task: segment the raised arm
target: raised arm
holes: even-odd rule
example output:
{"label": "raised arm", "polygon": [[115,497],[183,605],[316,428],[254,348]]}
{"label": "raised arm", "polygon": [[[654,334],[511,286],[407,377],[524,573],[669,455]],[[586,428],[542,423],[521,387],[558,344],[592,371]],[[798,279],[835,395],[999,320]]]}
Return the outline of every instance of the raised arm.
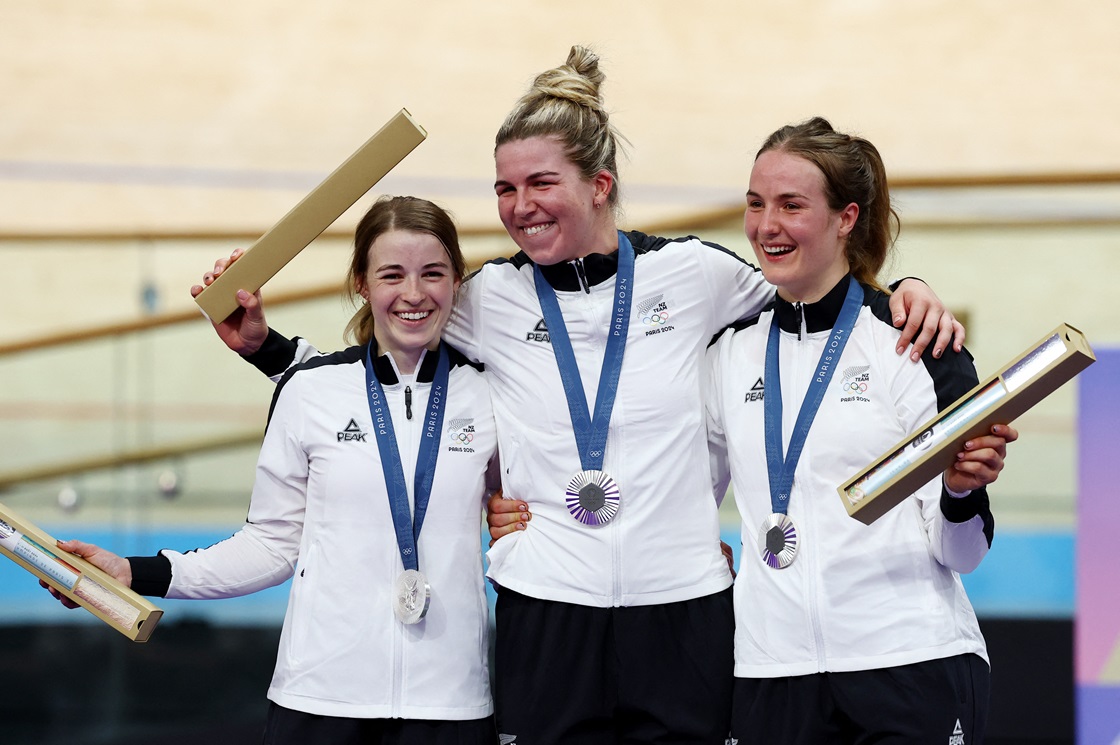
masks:
{"label": "raised arm", "polygon": [[[270,329],[267,324],[260,292],[251,294],[243,289],[238,291],[237,297],[240,308],[222,322],[213,324],[217,334],[226,346],[243,357],[276,382],[289,367],[319,354],[317,350],[305,341],[298,339],[289,339]],[[191,286],[192,297],[196,297],[244,253],[242,249],[235,249],[229,257],[217,260],[213,269],[203,276],[203,284]]]}
{"label": "raised arm", "polygon": [[[214,323],[214,327],[219,337],[230,349],[243,356],[247,356],[258,351],[268,335],[268,328],[261,299],[260,293],[251,294],[243,289],[238,291],[237,298],[240,309],[220,323]],[[243,249],[235,249],[228,258],[219,259],[212,270],[203,275],[203,285],[195,285],[191,287],[191,297],[196,297],[242,255]]]}

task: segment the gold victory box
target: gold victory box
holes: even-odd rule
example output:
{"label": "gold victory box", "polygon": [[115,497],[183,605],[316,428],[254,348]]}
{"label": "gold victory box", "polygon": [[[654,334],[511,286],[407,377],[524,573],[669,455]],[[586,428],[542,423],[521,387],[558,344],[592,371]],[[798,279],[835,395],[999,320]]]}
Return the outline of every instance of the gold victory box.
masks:
{"label": "gold victory box", "polygon": [[67,597],[88,610],[107,624],[134,641],[143,642],[148,640],[164,611],[84,559],[59,549],[54,538],[0,503],[0,552]]}
{"label": "gold victory box", "polygon": [[838,491],[850,516],[868,525],[946,469],[952,462],[966,440],[988,432],[993,424],[1011,422],[1096,360],[1095,356],[1083,333],[1064,323],[1017,357],[996,374],[985,380],[866,468],[839,487]]}
{"label": "gold victory box", "polygon": [[233,264],[195,298],[197,304],[214,323],[220,323],[240,307],[235,296],[239,288],[254,293],[284,267],[427,137],[425,130],[415,122],[406,110],[402,109],[363,145],[257,241]]}

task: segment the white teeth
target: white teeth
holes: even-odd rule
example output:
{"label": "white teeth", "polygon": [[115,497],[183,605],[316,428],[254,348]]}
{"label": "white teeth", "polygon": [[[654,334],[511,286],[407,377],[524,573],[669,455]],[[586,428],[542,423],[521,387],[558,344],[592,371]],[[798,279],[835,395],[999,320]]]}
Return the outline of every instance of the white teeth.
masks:
{"label": "white teeth", "polygon": [[425,311],[423,312],[403,312],[396,314],[401,318],[405,320],[412,320],[410,321],[422,320],[426,318],[430,315],[430,311]]}
{"label": "white teeth", "polygon": [[763,245],[764,252],[769,255],[775,255],[787,253],[795,249],[791,246],[771,246]]}
{"label": "white teeth", "polygon": [[538,234],[550,228],[554,223],[549,222],[544,224],[523,228],[521,229],[526,235],[533,236]]}

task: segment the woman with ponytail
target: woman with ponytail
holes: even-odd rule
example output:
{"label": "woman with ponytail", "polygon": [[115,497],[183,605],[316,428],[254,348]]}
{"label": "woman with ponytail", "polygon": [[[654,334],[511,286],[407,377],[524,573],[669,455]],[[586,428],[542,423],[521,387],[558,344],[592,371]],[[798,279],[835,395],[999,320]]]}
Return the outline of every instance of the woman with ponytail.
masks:
{"label": "woman with ponytail", "polygon": [[489,465],[496,460],[496,436],[489,392],[480,369],[440,340],[465,268],[452,217],[431,202],[410,197],[382,197],[359,222],[347,285],[363,302],[346,330],[357,345],[289,369],[276,388],[245,526],[233,536],[208,548],[124,559],[90,544],[70,540],[61,547],[82,555],[140,593],[173,598],[204,599],[240,596],[294,579],[269,696],[264,745],[491,745],[496,740],[488,671],[488,616],[483,583],[479,528]]}
{"label": "woman with ponytail", "polygon": [[825,743],[981,743],[985,730],[989,672],[985,644],[959,576],[977,567],[992,542],[994,524],[985,487],[996,479],[1016,430],[1002,424],[968,442],[945,473],[868,526],[848,516],[835,488],[978,383],[968,351],[923,355],[918,365],[893,353],[900,339],[878,276],[899,229],[879,152],[866,139],[837,132],[822,118],[778,129],[760,148],[751,174],[744,225],[763,275],[777,287],[777,297],[757,316],[730,326],[708,349],[708,422],[717,488],[725,490],[730,477],[742,525],[743,554],[735,584],[735,682],[731,742],[794,745]]}

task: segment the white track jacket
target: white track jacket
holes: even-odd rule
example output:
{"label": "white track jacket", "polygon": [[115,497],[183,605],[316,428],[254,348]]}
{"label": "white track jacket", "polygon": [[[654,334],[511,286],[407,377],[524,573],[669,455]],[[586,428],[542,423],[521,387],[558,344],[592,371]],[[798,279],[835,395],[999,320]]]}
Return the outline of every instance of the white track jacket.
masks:
{"label": "white track jacket", "polygon": [[[295,574],[268,698],[289,709],[334,717],[460,720],[483,718],[492,712],[488,674],[488,609],[483,585],[480,528],[487,465],[497,450],[489,392],[481,372],[453,352],[442,438],[428,510],[418,543],[419,565],[433,589],[427,616],[417,625],[402,625],[393,614],[392,585],[402,568],[365,388],[365,346],[313,359],[289,372],[277,390],[260,456],[247,522],[235,536],[208,548],[186,553],[164,551],[155,559],[132,559],[137,581],[151,595],[161,580],[169,598],[221,598],[242,595],[281,583]],[[374,364],[389,403],[411,502],[415,461],[437,354],[424,356],[415,378],[402,382],[389,356],[376,357]],[[411,400],[412,419],[406,413],[406,386]]]}
{"label": "white track jacket", "polygon": [[777,312],[781,328],[780,357],[784,454],[804,395],[841,306],[848,283],[847,277],[819,303],[795,306],[780,299],[757,318],[726,330],[708,350],[709,393],[708,413],[718,489],[727,486],[729,462],[735,498],[742,520],[743,551],[735,587],[735,676],[761,678],[882,668],[970,653],[987,658],[984,641],[958,573],[973,570],[987,552],[994,525],[985,489],[956,500],[943,491],[939,477],[869,526],[849,517],[836,488],[977,383],[970,355],[948,351],[937,361],[928,352],[918,364],[894,352],[900,331],[892,327],[886,295],[866,287],[863,306],[810,431],[797,467],[787,513],[797,526],[801,546],[793,564],[777,571],[762,563],[757,538],[760,525],[771,512],[764,438],[763,398],[772,387],[764,374],[765,349],[772,316]]}

